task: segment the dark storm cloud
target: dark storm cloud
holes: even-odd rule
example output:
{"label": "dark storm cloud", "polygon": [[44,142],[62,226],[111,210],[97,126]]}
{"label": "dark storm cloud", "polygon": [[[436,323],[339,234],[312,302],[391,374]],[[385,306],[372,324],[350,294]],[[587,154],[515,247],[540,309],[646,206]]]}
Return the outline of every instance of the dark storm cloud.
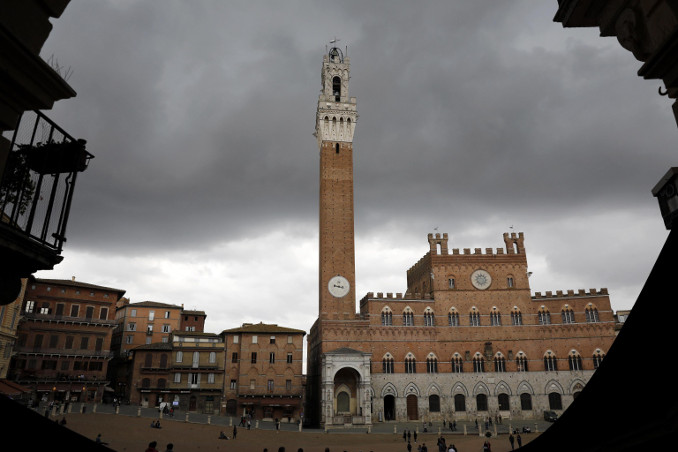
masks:
{"label": "dark storm cloud", "polygon": [[[597,37],[597,30],[567,30],[552,21],[558,2],[389,2],[72,2],[56,24],[42,54],[53,54],[74,71],[70,81],[79,96],[59,103],[50,114],[74,136],[86,138],[96,158],[78,182],[67,244],[72,250],[141,256],[174,251],[207,250],[220,243],[233,243],[281,228],[301,236],[317,221],[318,151],[313,132],[322,58],[327,41],[336,36],[352,61],[350,94],[357,97],[359,117],[355,138],[356,234],[367,242],[389,236],[383,243],[413,243],[426,251],[425,234],[437,226],[454,236],[455,247],[502,246],[500,235],[512,225],[529,232],[527,248],[542,256],[554,252],[547,265],[564,281],[578,281],[597,272],[601,278],[590,287],[638,280],[653,251],[635,265],[606,273],[605,261],[595,261],[600,271],[582,268],[581,256],[560,238],[575,231],[604,249],[599,259],[620,260],[618,237],[624,237],[624,246],[654,249],[661,236],[661,224],[648,239],[646,216],[660,222],[649,190],[672,163],[676,130],[667,99],[657,95],[658,82],[646,82],[635,75],[640,64],[613,39]],[[391,288],[367,287],[374,292]]]}

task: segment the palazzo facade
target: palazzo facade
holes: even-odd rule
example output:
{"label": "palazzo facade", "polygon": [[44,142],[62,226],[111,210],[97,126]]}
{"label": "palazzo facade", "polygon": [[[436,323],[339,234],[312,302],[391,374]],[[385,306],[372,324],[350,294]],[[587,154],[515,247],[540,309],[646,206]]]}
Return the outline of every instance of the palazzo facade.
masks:
{"label": "palazzo facade", "polygon": [[450,249],[448,234],[429,234],[426,254],[407,271],[406,293],[369,293],[361,299],[356,313],[353,189],[353,137],[357,118],[355,97],[348,97],[349,59],[335,46],[324,56],[321,74],[322,89],[316,114],[316,135],[320,151],[319,315],[308,336],[307,395],[307,422],[328,427],[342,425],[369,425],[375,422],[414,420],[467,420],[497,416],[526,419],[541,418],[545,409],[560,413],[573,401],[601,362],[615,338],[615,320],[607,289],[581,289],[531,294],[523,233],[504,233],[502,248]]}

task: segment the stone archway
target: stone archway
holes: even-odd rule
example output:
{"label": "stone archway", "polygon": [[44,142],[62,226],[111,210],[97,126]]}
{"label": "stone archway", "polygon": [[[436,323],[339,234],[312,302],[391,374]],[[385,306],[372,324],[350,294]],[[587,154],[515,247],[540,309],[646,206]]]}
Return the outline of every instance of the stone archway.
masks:
{"label": "stone archway", "polygon": [[384,405],[384,418],[386,421],[395,420],[396,418],[396,399],[394,395],[390,394],[385,396],[383,401]]}
{"label": "stone archway", "polygon": [[322,376],[321,423],[328,425],[339,425],[354,424],[367,425],[371,424],[372,399],[370,369],[370,354],[347,348],[342,348],[323,354],[322,360]]}

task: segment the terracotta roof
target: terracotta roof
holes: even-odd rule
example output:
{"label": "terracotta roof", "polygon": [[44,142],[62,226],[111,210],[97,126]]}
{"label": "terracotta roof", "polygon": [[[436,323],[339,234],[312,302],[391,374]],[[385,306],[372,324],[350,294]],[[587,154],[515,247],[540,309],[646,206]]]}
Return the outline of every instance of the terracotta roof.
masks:
{"label": "terracotta roof", "polygon": [[205,312],[206,311],[192,310],[185,310],[181,313],[191,315],[206,315]]}
{"label": "terracotta roof", "polygon": [[171,343],[155,342],[156,343],[147,344],[138,346],[131,349],[130,351],[145,350],[172,350],[173,348]]}
{"label": "terracotta roof", "polygon": [[34,278],[35,282],[43,284],[59,285],[64,286],[83,288],[102,290],[110,291],[118,293],[121,298],[125,294],[126,290],[119,289],[103,286],[93,284],[75,280],[48,279],[44,279]]}
{"label": "terracotta roof", "polygon": [[235,333],[279,333],[306,334],[304,330],[282,327],[275,324],[264,324],[263,323],[253,324],[246,323],[239,327],[230,329],[222,331],[222,334]]}
{"label": "terracotta roof", "polygon": [[143,302],[132,303],[128,304],[122,307],[157,307],[176,308],[183,309],[181,305],[176,305],[158,302],[152,301],[141,301]]}

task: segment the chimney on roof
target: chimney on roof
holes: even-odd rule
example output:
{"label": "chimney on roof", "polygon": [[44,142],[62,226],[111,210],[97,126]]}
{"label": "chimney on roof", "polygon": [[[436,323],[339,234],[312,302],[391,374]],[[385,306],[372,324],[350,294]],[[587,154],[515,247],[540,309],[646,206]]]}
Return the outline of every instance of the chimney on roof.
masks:
{"label": "chimney on roof", "polygon": [[75,281],[76,279],[76,277],[74,276],[72,276],[72,281]]}

